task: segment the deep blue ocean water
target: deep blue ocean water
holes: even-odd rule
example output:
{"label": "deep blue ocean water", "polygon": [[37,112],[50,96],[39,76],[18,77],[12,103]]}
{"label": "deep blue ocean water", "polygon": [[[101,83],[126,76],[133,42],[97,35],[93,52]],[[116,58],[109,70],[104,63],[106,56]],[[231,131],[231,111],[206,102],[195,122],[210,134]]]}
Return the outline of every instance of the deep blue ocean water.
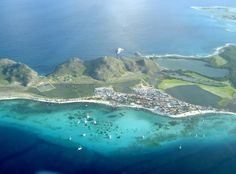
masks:
{"label": "deep blue ocean water", "polygon": [[152,173],[155,174],[191,174],[234,174],[236,171],[236,152],[235,148],[236,144],[236,139],[228,140],[222,139],[212,143],[208,141],[196,141],[191,143],[190,141],[185,142],[182,150],[180,150],[174,145],[167,147],[169,148],[158,150],[144,154],[130,155],[127,150],[128,155],[112,156],[104,156],[93,151],[85,149],[81,152],[77,152],[75,149],[62,146],[45,141],[37,137],[37,135],[14,128],[1,126],[0,131],[5,133],[1,137],[0,172],[4,174],[9,174],[22,173],[26,174],[31,173],[38,173],[47,171],[68,174],[77,174],[114,173],[125,174],[123,173],[148,174]]}
{"label": "deep blue ocean water", "polygon": [[36,0],[0,0],[0,57],[9,57],[28,64],[37,70],[42,73],[50,72],[56,64],[60,63],[72,57],[79,57],[83,59],[90,59],[108,55],[114,55],[114,50],[119,47],[125,48],[125,54],[131,55],[135,52],[138,51],[144,54],[159,54],[174,53],[188,55],[202,54],[203,55],[212,53],[214,48],[221,46],[229,42],[236,42],[236,32],[227,32],[222,24],[205,16],[199,12],[190,8],[192,6],[207,6],[216,5],[236,7],[236,0],[203,0],[199,1],[193,0],[179,0],[177,4],[171,0],[117,0],[113,1],[109,0],[95,0],[91,1],[77,0],[52,0],[48,1]]}

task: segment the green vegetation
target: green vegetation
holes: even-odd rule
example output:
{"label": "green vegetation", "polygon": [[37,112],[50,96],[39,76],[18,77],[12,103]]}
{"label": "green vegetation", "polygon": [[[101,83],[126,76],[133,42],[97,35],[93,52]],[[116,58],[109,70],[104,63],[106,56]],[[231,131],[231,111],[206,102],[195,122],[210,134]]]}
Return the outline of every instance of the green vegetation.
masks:
{"label": "green vegetation", "polygon": [[183,86],[187,86],[194,85],[219,97],[220,97],[221,100],[218,102],[219,106],[223,107],[230,101],[234,99],[236,99],[236,90],[228,81],[224,82],[225,86],[220,87],[208,85],[197,84],[188,82],[186,81],[174,79],[165,79],[159,84],[158,88],[167,91],[172,88]]}
{"label": "green vegetation", "polygon": [[[103,57],[98,59],[87,61],[83,61],[77,58],[73,58],[66,62],[57,66],[52,74],[42,77],[40,76],[26,65],[7,59],[0,59],[0,93],[5,94],[11,94],[11,92],[25,94],[43,96],[51,98],[69,98],[88,97],[93,96],[94,89],[98,87],[107,87],[112,86],[116,91],[124,93],[132,93],[132,88],[138,84],[151,85],[164,91],[171,93],[171,90],[176,89],[194,89],[180,95],[187,98],[193,94],[209,94],[210,98],[215,100],[215,103],[210,104],[215,107],[218,102],[218,107],[226,107],[230,102],[230,106],[232,109],[236,96],[236,46],[228,46],[220,51],[220,54],[204,60],[209,66],[213,66],[217,68],[227,68],[230,73],[227,77],[220,79],[212,78],[190,71],[178,70],[180,71],[170,70],[164,70],[156,63],[155,59],[141,58],[125,58]],[[39,88],[47,84],[53,87],[51,89],[39,92]],[[188,88],[193,86],[195,88]]]}
{"label": "green vegetation", "polygon": [[[14,90],[11,92],[17,93],[38,95],[53,98],[73,98],[93,96],[94,89],[98,87],[108,86],[112,86],[116,91],[124,93],[131,93],[133,87],[148,77],[152,77],[161,71],[158,65],[152,60],[143,58],[135,59],[131,59],[125,58],[123,59],[111,57],[105,57],[88,61],[83,61],[77,58],[71,59],[64,63],[57,66],[53,73],[43,77],[37,75],[37,73],[32,70],[27,66],[21,63],[18,63],[8,59],[0,59],[0,81],[2,87],[9,87],[13,86],[19,90]],[[40,90],[44,85],[49,85],[53,87],[48,90]]]}
{"label": "green vegetation", "polygon": [[200,87],[212,93],[214,93],[214,94],[219,96],[223,99],[231,99],[236,98],[236,90],[229,82],[225,82],[226,86],[222,87],[217,87],[204,85],[200,85]]}
{"label": "green vegetation", "polygon": [[120,59],[112,57],[104,57],[97,59],[83,62],[78,59],[73,59],[58,66],[54,72],[48,76],[52,80],[55,82],[61,82],[66,83],[64,82],[77,83],[98,83],[102,81],[110,82],[123,81],[134,79],[142,79],[144,75],[156,73],[160,71],[159,67],[153,60],[147,59],[131,59],[123,58],[125,59]]}
{"label": "green vegetation", "polygon": [[236,87],[236,46],[229,46],[225,48],[224,49],[220,55],[223,59],[224,58],[228,63],[224,66],[229,69],[230,73],[229,75],[229,79],[234,87]]}
{"label": "green vegetation", "polygon": [[24,86],[27,86],[36,79],[38,78],[38,77],[37,73],[30,68],[28,66],[21,63],[18,63],[8,59],[4,59],[0,60],[0,82],[3,82],[4,85],[7,82],[11,84],[18,83]]}
{"label": "green vegetation", "polygon": [[211,66],[219,68],[222,67],[228,63],[227,60],[226,60],[220,56],[218,55],[214,56],[210,59],[210,64]]}
{"label": "green vegetation", "polygon": [[82,61],[78,58],[73,58],[68,61],[62,64],[58,65],[52,74],[52,75],[63,76],[66,74],[77,77],[77,76],[81,76],[84,72],[86,68],[85,67]]}
{"label": "green vegetation", "polygon": [[162,81],[158,86],[159,89],[165,90],[169,88],[177,87],[178,86],[190,85],[194,85],[193,83],[182,80],[174,79],[166,79]]}
{"label": "green vegetation", "polygon": [[54,84],[55,89],[48,91],[43,92],[39,92],[36,88],[32,88],[32,87],[27,90],[28,93],[32,93],[35,94],[40,95],[51,98],[74,98],[85,97],[89,97],[93,96],[95,88],[102,87],[107,86],[105,87],[109,87],[111,86],[118,92],[127,93],[131,93],[132,91],[132,89],[130,89],[141,82],[137,80],[131,80],[129,81],[116,83],[112,83],[94,84],[65,84],[67,83],[61,84]]}
{"label": "green vegetation", "polygon": [[196,85],[183,85],[185,86],[180,86],[167,89],[167,92],[176,98],[178,98],[178,99],[186,102],[189,103],[197,105],[205,106],[207,107],[212,106],[216,108],[220,107],[219,106],[219,103],[221,99],[220,97],[208,91],[203,89],[200,87]]}
{"label": "green vegetation", "polygon": [[40,95],[51,98],[66,98],[64,99],[71,98],[75,98],[92,96],[95,88],[98,87],[99,87],[99,85],[89,84],[54,84],[55,89],[48,91],[43,92],[39,92],[36,88],[29,88],[27,92],[33,93],[39,95]]}
{"label": "green vegetation", "polygon": [[197,84],[207,85],[220,87],[225,86],[224,82],[222,81],[216,80],[212,78],[210,78],[206,76],[204,76],[195,72],[189,71],[178,70],[176,71],[170,71],[170,70],[166,72],[165,70],[164,74],[166,75],[166,78],[173,79],[181,80],[192,83]]}
{"label": "green vegetation", "polygon": [[86,72],[86,75],[90,76],[95,79],[98,80],[107,81],[110,79],[114,78],[118,78],[122,76],[126,73],[126,69],[124,64],[122,60],[110,57],[106,57],[102,58],[86,62],[87,68],[85,72]]}

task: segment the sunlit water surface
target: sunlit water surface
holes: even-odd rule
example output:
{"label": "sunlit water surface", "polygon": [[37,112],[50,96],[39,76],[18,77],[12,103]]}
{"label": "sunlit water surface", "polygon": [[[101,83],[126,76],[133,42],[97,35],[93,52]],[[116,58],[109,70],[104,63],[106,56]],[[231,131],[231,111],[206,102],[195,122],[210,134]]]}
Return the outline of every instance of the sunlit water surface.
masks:
{"label": "sunlit water surface", "polygon": [[54,66],[74,56],[84,59],[90,59],[108,55],[113,55],[116,48],[121,47],[125,49],[124,55],[133,55],[134,52],[138,51],[145,55],[148,54],[163,54],[172,53],[188,55],[194,55],[199,54],[204,55],[212,53],[214,48],[221,46],[229,42],[236,43],[236,32],[230,32],[225,29],[225,24],[207,16],[200,12],[191,8],[193,6],[225,6],[236,7],[236,0],[203,0],[199,1],[193,0],[179,0],[177,4],[171,0],[117,0],[113,1],[109,0],[96,0],[91,1],[77,0],[52,0],[48,1],[36,0],[32,1],[28,0],[0,0],[0,57],[10,57],[28,64],[40,72],[45,73],[52,71]]}

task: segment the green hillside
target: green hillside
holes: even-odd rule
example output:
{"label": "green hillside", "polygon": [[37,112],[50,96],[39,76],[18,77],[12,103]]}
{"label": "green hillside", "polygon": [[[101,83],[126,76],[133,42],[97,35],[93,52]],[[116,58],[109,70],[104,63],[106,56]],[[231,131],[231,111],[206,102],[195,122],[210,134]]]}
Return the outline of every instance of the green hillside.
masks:
{"label": "green hillside", "polygon": [[99,81],[105,81],[118,80],[128,75],[131,77],[135,77],[145,75],[152,74],[160,71],[159,67],[153,60],[149,59],[130,59],[126,58],[122,59],[111,57],[104,57],[93,60],[87,61],[82,61],[78,59],[72,59],[56,67],[55,71],[48,77],[53,77],[57,79],[61,79],[63,78],[64,82],[68,79],[72,79],[75,81],[80,81],[84,79],[91,80],[91,79]]}
{"label": "green hillside", "polygon": [[54,71],[51,75],[55,75],[60,76],[68,75],[75,76],[75,77],[79,76],[83,74],[85,70],[85,65],[84,67],[83,61],[82,61],[78,58],[73,58],[68,61],[64,63],[57,66]]}
{"label": "green hillside", "polygon": [[125,74],[127,70],[126,69],[124,64],[122,60],[120,59],[115,58],[111,57],[102,57],[104,58],[95,59],[97,60],[88,61],[84,64],[86,64],[86,70],[85,72],[87,76],[91,76],[93,78],[97,80],[107,81],[112,78],[118,78]]}
{"label": "green hillside", "polygon": [[26,65],[21,63],[15,62],[11,60],[7,59],[0,59],[0,81],[2,82],[6,82],[10,84],[19,84],[24,86],[28,86],[31,82],[38,78],[38,74],[33,70]]}
{"label": "green hillside", "polygon": [[236,87],[236,46],[230,46],[223,49],[225,50],[221,52],[223,53],[220,53],[220,56],[228,62],[225,66],[225,67],[229,69],[230,73],[229,75],[229,79],[234,87]]}

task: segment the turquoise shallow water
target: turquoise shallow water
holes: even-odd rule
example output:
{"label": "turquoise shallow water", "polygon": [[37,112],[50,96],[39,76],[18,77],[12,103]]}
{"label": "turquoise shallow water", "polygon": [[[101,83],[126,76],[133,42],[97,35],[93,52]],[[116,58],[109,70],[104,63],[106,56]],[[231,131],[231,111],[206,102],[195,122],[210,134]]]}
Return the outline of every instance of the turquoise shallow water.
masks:
{"label": "turquoise shallow water", "polygon": [[[125,172],[130,173],[157,173],[155,172],[166,173],[176,171],[183,173],[202,173],[206,172],[211,173],[221,173],[226,166],[230,172],[235,172],[236,150],[235,152],[236,136],[236,117],[228,115],[210,115],[177,119],[170,118],[161,116],[142,110],[123,108],[113,108],[101,105],[81,103],[82,104],[49,104],[19,100],[14,101],[4,101],[0,102],[0,129],[2,137],[0,141],[0,172],[9,171],[16,173],[15,169],[29,173],[41,170],[48,170],[66,173],[78,173],[78,171],[82,171],[86,173],[121,173]],[[89,115],[87,126],[84,122],[84,118]],[[55,163],[48,163],[47,158],[50,160],[55,160]],[[78,147],[83,147],[82,151],[77,151]],[[14,170],[8,166],[15,166]],[[81,135],[86,133],[86,137]]]}

